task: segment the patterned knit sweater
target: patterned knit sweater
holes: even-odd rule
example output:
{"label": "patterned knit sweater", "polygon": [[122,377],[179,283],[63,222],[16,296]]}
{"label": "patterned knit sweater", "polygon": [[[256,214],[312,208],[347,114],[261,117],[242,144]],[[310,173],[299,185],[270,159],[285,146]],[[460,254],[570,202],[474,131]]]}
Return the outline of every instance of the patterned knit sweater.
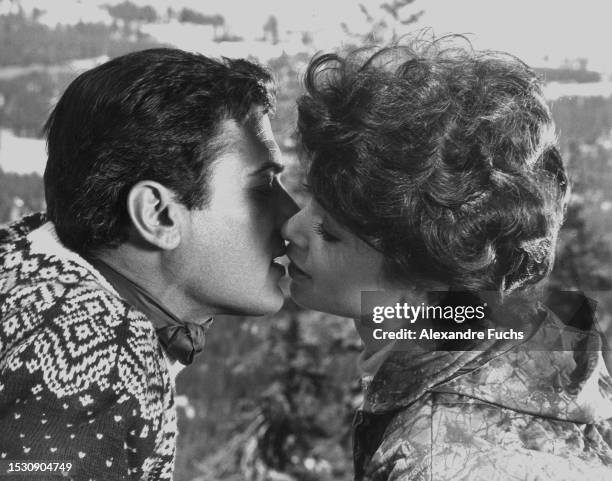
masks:
{"label": "patterned knit sweater", "polygon": [[[127,304],[95,269],[78,255],[62,246],[51,223],[45,221],[44,215],[36,214],[0,230],[0,465],[4,473],[18,463],[37,461],[71,463],[70,471],[50,473],[30,472],[14,479],[57,479],[61,474],[75,480],[168,480],[172,478],[176,431],[173,379],[151,323],[144,315]],[[35,465],[22,465],[27,471]]]}

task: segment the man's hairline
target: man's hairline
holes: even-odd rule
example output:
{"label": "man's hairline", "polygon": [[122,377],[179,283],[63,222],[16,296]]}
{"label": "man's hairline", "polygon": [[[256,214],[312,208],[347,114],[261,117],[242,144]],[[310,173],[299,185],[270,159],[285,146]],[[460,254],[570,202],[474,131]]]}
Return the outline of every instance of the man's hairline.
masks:
{"label": "man's hairline", "polygon": [[238,120],[234,117],[230,115],[226,115],[218,122],[213,135],[206,141],[207,147],[211,148],[214,156],[207,165],[207,169],[212,172],[215,166],[223,160],[226,156],[239,151],[235,147],[241,144],[242,138],[239,136],[244,133],[248,133],[252,128],[250,124],[254,120],[256,115],[266,116],[271,112],[262,104],[253,104],[247,115],[244,116],[242,120]]}
{"label": "man's hairline", "polygon": [[[226,112],[216,124],[213,134],[207,139],[203,141],[204,150],[210,150],[211,159],[207,162],[205,167],[204,184],[202,187],[206,194],[202,202],[188,210],[196,210],[206,208],[210,199],[212,181],[216,168],[224,159],[242,149],[235,147],[242,144],[243,139],[241,135],[247,132],[251,129],[250,124],[257,115],[265,116],[271,113],[270,109],[261,103],[253,103],[251,107],[246,115],[240,120]],[[262,170],[273,169],[279,172],[284,169],[284,165],[275,163],[278,167],[277,169],[273,164]],[[257,173],[258,168],[252,173]]]}

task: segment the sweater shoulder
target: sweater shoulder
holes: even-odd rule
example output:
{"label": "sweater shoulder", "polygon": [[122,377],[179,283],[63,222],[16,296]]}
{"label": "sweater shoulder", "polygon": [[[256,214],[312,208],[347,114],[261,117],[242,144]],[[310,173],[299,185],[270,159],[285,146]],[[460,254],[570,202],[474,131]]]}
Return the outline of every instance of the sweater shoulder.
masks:
{"label": "sweater shoulder", "polygon": [[0,225],[0,252],[2,250],[20,238],[25,236],[30,232],[45,223],[47,219],[45,213],[35,213],[24,217],[10,224]]}
{"label": "sweater shoulder", "polygon": [[137,353],[143,356],[152,355],[157,346],[154,328],[144,314],[134,309],[125,301],[101,286],[93,279],[76,270],[65,269],[59,274],[50,266],[36,265],[37,274],[25,281],[17,278],[22,273],[17,273],[0,276],[0,359],[17,346],[35,345],[43,350],[70,356],[71,361],[86,355],[93,355],[101,350],[109,354],[140,344]]}
{"label": "sweater shoulder", "polygon": [[[172,465],[176,424],[173,405],[173,383],[152,323],[144,315],[124,301],[87,261],[58,243],[48,225],[41,227],[11,228],[0,243],[0,413],[0,429],[6,442],[0,441],[0,454],[7,454],[14,444],[20,456],[43,460],[49,449],[86,456],[107,449],[99,468],[91,464],[86,478],[107,471],[109,465],[119,467],[132,478],[140,478],[142,473],[168,473]],[[67,432],[63,438],[47,446],[47,435],[50,444],[59,430]]]}
{"label": "sweater shoulder", "polygon": [[36,396],[35,389],[46,390],[56,399],[84,398],[84,405],[97,399],[114,399],[118,393],[137,399],[150,401],[141,403],[141,410],[153,416],[161,410],[158,391],[164,391],[169,383],[165,361],[151,322],[141,313],[132,308],[125,302],[92,281],[76,278],[74,282],[63,282],[56,278],[15,285],[5,297],[0,320],[0,367],[3,373],[0,379],[10,380],[14,388],[24,388],[28,385],[32,395]]}

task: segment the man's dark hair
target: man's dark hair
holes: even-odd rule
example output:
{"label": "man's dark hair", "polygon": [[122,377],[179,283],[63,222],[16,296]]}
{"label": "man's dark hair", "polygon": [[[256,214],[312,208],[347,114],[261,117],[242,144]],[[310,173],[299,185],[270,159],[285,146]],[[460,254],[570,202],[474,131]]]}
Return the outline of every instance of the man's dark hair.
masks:
{"label": "man's dark hair", "polygon": [[212,161],[224,145],[218,134],[223,121],[229,118],[241,123],[254,105],[261,105],[266,111],[273,108],[274,97],[272,76],[265,69],[246,60],[214,59],[180,50],[160,48],[131,53],[111,60],[82,74],[71,83],[52,112],[45,126],[48,149],[48,160],[44,176],[45,192],[49,219],[54,223],[61,241],[68,247],[82,253],[90,253],[101,248],[116,247],[127,239],[129,222],[126,202],[131,186],[142,180],[157,181],[173,191],[180,202],[190,209],[203,207],[207,200],[207,175]]}
{"label": "man's dark hair", "polygon": [[533,71],[516,57],[498,52],[477,51],[457,37],[434,41],[417,40],[410,45],[353,51],[347,55],[327,54],[313,58],[305,76],[306,93],[298,100],[298,131],[309,166],[308,179],[315,199],[341,224],[380,250],[385,256],[387,277],[397,280],[438,281],[459,289],[506,292],[539,282],[552,268],[557,234],[563,219],[568,192],[566,172],[558,150],[550,111],[543,98],[540,83]]}

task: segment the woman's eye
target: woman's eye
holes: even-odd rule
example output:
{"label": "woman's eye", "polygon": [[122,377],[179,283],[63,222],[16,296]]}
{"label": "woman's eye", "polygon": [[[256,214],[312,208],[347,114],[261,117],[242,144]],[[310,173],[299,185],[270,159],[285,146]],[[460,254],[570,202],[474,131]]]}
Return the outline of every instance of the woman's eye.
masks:
{"label": "woman's eye", "polygon": [[325,241],[328,242],[338,242],[341,240],[340,239],[329,233],[324,227],[322,223],[317,223],[314,228],[316,233]]}

